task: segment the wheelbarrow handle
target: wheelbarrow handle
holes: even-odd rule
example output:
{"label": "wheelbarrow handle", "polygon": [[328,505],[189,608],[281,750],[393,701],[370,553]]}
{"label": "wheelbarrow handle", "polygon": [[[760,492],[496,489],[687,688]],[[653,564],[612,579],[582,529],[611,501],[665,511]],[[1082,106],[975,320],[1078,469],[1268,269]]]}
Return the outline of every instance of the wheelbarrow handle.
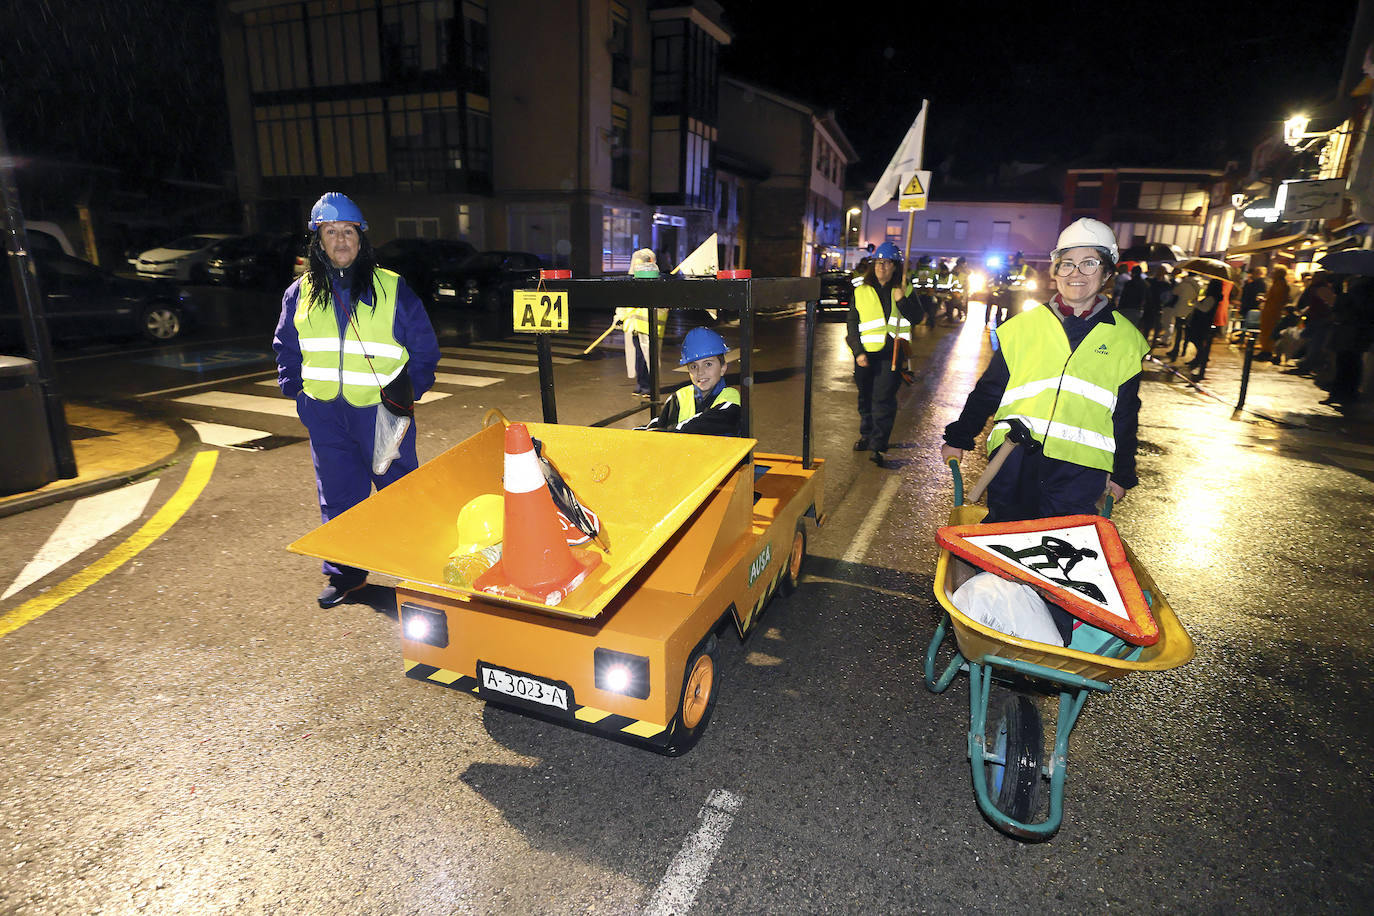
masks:
{"label": "wheelbarrow handle", "polygon": [[989,462],[984,472],[976,484],[972,492],[968,496],[968,503],[976,503],[982,496],[1013,450],[1017,447],[1017,443],[1008,438],[1001,444],[996,453]]}
{"label": "wheelbarrow handle", "polygon": [[952,474],[954,491],[953,502],[954,506],[959,506],[963,504],[964,500],[964,488],[962,475],[959,464],[958,459],[950,458],[948,461],[948,465]]}

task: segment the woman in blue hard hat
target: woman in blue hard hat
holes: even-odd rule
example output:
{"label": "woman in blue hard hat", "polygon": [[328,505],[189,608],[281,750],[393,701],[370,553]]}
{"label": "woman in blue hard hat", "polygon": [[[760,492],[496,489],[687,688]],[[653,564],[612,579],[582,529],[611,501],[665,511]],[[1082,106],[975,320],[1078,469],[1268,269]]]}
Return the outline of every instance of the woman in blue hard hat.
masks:
{"label": "woman in blue hard hat", "polygon": [[902,356],[899,351],[894,362],[894,348],[899,340],[911,341],[911,325],[898,306],[903,299],[902,255],[890,240],[876,249],[865,271],[862,283],[856,289],[848,315],[846,340],[854,356],[854,378],[858,392],[859,436],[852,447],[856,451],[871,451],[873,460],[879,467],[883,467],[897,410],[897,392],[901,382]]}
{"label": "woman in blue hard hat", "polygon": [[[340,192],[325,193],[312,208],[308,228],[314,234],[308,247],[308,271],[286,290],[273,342],[281,391],[296,400],[298,414],[309,433],[322,519],[326,522],[365,499],[375,485],[379,490],[418,467],[413,421],[401,442],[399,456],[380,474],[374,472],[373,452],[377,411],[384,398],[395,411],[405,411],[433,384],[440,355],[435,333],[419,298],[397,274],[378,267],[366,235],[367,223],[356,204]],[[327,561],[322,566],[328,582],[318,600],[321,607],[334,607],[366,584],[367,571]]]}
{"label": "woman in blue hard hat", "polygon": [[684,337],[679,365],[686,368],[692,383],[680,388],[670,396],[660,414],[642,429],[722,436],[739,436],[741,414],[740,397],[737,389],[725,383],[727,346],[720,334],[708,328],[699,327],[691,330]]}

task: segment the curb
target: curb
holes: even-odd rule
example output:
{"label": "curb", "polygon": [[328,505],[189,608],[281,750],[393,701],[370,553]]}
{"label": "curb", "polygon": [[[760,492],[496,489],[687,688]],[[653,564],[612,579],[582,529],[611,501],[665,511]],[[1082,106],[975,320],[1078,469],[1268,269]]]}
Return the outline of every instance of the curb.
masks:
{"label": "curb", "polygon": [[165,421],[178,435],[178,447],[171,454],[141,467],[77,484],[38,491],[28,496],[12,497],[0,504],[0,519],[57,503],[81,498],[121,487],[137,481],[148,475],[180,463],[194,455],[201,448],[201,441],[190,424],[177,418],[170,418]]}

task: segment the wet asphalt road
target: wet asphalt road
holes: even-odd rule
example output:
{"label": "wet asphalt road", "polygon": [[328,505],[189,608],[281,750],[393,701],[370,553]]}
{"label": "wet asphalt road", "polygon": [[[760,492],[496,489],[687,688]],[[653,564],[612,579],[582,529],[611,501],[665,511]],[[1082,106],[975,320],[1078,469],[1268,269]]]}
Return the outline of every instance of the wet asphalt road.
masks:
{"label": "wet asphalt road", "polygon": [[[812,537],[808,576],[794,597],[775,601],[749,642],[723,641],[725,678],[709,731],[692,753],[672,760],[530,719],[404,679],[386,583],[364,592],[365,602],[318,610],[318,565],[283,548],[318,522],[308,451],[302,443],[264,452],[221,450],[210,485],[171,531],[126,565],[0,643],[0,913],[639,913],[660,886],[713,791],[726,790],[741,802],[690,908],[693,913],[895,912],[1367,912],[1374,887],[1374,734],[1370,568],[1374,483],[1322,461],[1303,431],[1231,419],[1230,411],[1157,374],[1143,385],[1141,480],[1114,517],[1197,643],[1197,658],[1180,670],[1131,676],[1089,700],[1070,743],[1065,825],[1052,841],[1029,845],[999,835],[976,811],[967,764],[968,688],[963,676],[938,697],[922,687],[921,661],[935,624],[933,531],[949,513],[949,480],[938,459],[938,440],[988,356],[976,327],[917,332],[918,383],[903,393],[892,469],[880,470],[849,450],[856,426],[841,323],[821,327],[816,388],[816,452],[827,460],[827,525]],[[755,429],[765,451],[799,448],[799,320],[761,325]],[[422,461],[474,432],[486,406],[537,419],[538,386],[528,375],[421,408]],[[587,423],[630,399],[618,358],[558,368],[560,420]],[[0,568],[10,581],[71,508],[57,505],[0,520]],[[893,477],[900,481],[869,547],[851,560],[857,533]],[[117,537],[0,605],[1,614],[99,557]],[[169,498],[187,470],[184,463],[164,472],[148,514]]]}

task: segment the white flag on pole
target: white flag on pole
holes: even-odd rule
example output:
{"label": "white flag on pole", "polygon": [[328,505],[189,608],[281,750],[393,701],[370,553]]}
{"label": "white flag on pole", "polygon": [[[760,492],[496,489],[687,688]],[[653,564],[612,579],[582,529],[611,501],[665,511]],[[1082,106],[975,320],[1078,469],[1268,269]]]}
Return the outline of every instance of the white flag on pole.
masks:
{"label": "white flag on pole", "polygon": [[896,194],[904,177],[920,169],[922,161],[927,101],[923,99],[920,111],[870,195],[867,202],[870,210],[876,210],[891,200]]}

